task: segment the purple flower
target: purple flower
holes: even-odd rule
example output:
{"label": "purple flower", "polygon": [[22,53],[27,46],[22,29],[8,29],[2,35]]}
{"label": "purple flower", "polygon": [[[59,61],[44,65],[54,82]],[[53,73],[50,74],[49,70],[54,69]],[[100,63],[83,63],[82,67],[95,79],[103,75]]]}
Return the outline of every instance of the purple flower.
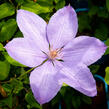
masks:
{"label": "purple flower", "polygon": [[75,37],[77,32],[78,26],[77,17],[76,13],[72,7],[71,6],[67,6],[57,11],[51,18],[48,24],[40,17],[34,13],[23,10],[19,10],[17,14],[17,21],[18,25],[24,36],[24,38],[16,38],[9,42],[6,46],[6,48],[10,56],[21,63],[27,66],[31,67],[35,67],[39,65],[46,60],[48,60],[47,61],[37,68],[36,68],[31,72],[30,77],[30,85],[33,93],[37,101],[41,104],[43,104],[50,101],[57,93],[60,89],[63,83],[65,83],[77,90],[88,96],[94,96],[97,94],[96,85],[95,81],[90,71],[87,66],[91,65],[93,63],[99,59],[104,53],[106,49],[106,46],[98,39],[92,37],[86,36]]}

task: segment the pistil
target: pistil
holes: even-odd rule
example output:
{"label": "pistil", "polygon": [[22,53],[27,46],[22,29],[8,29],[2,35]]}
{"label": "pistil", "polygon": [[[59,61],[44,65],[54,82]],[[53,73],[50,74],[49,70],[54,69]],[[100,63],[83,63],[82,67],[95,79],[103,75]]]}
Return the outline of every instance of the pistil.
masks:
{"label": "pistil", "polygon": [[55,49],[54,51],[50,51],[49,56],[50,59],[55,59],[57,57],[58,53]]}

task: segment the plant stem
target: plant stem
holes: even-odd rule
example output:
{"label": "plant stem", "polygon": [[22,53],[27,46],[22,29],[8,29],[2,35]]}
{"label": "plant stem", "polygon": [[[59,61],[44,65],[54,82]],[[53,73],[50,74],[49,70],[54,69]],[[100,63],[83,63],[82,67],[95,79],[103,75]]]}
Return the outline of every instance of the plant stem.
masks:
{"label": "plant stem", "polygon": [[41,104],[40,109],[43,109]]}
{"label": "plant stem", "polygon": [[8,1],[14,6],[13,2],[10,0]]}
{"label": "plant stem", "polygon": [[21,79],[24,75],[29,73],[36,68],[34,67],[25,72],[20,75],[17,79],[21,80]]}
{"label": "plant stem", "polygon": [[44,64],[48,59],[45,60],[39,65],[30,69],[24,73],[23,73],[16,79],[22,80],[22,78],[24,75],[29,73],[36,68]]}

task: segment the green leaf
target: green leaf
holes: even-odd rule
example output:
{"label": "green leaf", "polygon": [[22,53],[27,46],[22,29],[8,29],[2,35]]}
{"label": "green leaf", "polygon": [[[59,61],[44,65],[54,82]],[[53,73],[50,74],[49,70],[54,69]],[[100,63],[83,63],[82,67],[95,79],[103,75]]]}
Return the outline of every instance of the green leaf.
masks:
{"label": "green leaf", "polygon": [[97,6],[92,6],[89,11],[88,14],[89,16],[93,16],[93,15],[97,14],[97,13],[99,9]]}
{"label": "green leaf", "polygon": [[14,38],[19,37],[23,37],[23,35],[21,31],[20,31],[16,32],[16,34],[14,36]]}
{"label": "green leaf", "polygon": [[105,43],[108,47],[104,55],[105,55],[109,54],[109,38],[108,38]]}
{"label": "green leaf", "polygon": [[7,3],[4,3],[0,5],[0,19],[13,15],[15,13],[15,9],[14,8],[11,4]]}
{"label": "green leaf", "polygon": [[106,5],[108,12],[109,10],[109,0],[106,0]]}
{"label": "green leaf", "polygon": [[61,0],[54,0],[55,3],[57,3]]}
{"label": "green leaf", "polygon": [[97,14],[98,16],[99,17],[104,18],[108,18],[108,13],[105,8],[100,8]]}
{"label": "green leaf", "polygon": [[66,87],[69,86],[65,83],[64,82],[62,86],[64,87]]}
{"label": "green leaf", "polygon": [[80,33],[81,32],[87,29],[90,30],[91,30],[90,21],[90,20],[87,14],[85,13],[83,14],[78,16],[79,28]]}
{"label": "green leaf", "polygon": [[60,102],[62,97],[60,93],[58,93],[51,101],[51,105],[54,106],[58,104],[59,102],[59,100]]}
{"label": "green leaf", "polygon": [[37,108],[40,109],[40,106],[36,101],[33,96],[33,95],[31,91],[29,92],[25,95],[25,99],[29,105],[33,108]]}
{"label": "green leaf", "polygon": [[24,2],[24,0],[15,0],[18,4],[19,5],[23,4]]}
{"label": "green leaf", "polygon": [[105,42],[106,45],[109,46],[109,37]]}
{"label": "green leaf", "polygon": [[23,83],[20,81],[14,78],[15,79],[11,79],[10,82],[10,84],[3,84],[3,87],[7,94],[10,95],[11,93],[18,94],[22,89],[23,91],[24,86],[23,88]]}
{"label": "green leaf", "polygon": [[51,8],[49,7],[40,6],[39,4],[35,3],[25,3],[25,4],[21,6],[21,9],[27,10],[33,12],[37,14],[46,13],[48,13],[52,11],[52,6]]}
{"label": "green leaf", "polygon": [[57,2],[55,8],[57,10],[65,6],[65,0],[59,0],[58,2],[56,1]]}
{"label": "green leaf", "polygon": [[7,98],[0,100],[0,105],[3,106],[7,105],[10,109],[12,109],[12,95],[8,96]]}
{"label": "green leaf", "polygon": [[0,43],[0,51],[4,51],[4,49],[2,43]]}
{"label": "green leaf", "polygon": [[53,0],[37,0],[37,3],[41,6],[47,7],[51,7],[52,9],[53,5]]}
{"label": "green leaf", "polygon": [[[71,103],[72,105],[72,99],[73,97],[71,92],[68,92],[66,94],[65,92],[64,99],[63,97],[66,107],[66,109],[71,109],[72,107]],[[68,94],[70,93],[70,95]],[[68,90],[67,89],[67,91],[68,91]],[[69,106],[69,104],[70,104],[70,105]]]}
{"label": "green leaf", "polygon": [[94,36],[99,39],[103,41],[107,39],[108,37],[108,32],[109,34],[108,27],[106,24],[102,23],[100,23],[98,27],[95,31]]}
{"label": "green leaf", "polygon": [[83,102],[87,104],[91,104],[92,102],[91,98],[87,96],[83,95],[81,98]]}
{"label": "green leaf", "polygon": [[13,93],[18,94],[24,87],[23,88],[23,83],[22,82],[17,80],[18,79],[13,79],[11,82],[11,84],[13,88]]}
{"label": "green leaf", "polygon": [[6,84],[6,83],[2,85],[3,89],[6,91],[7,95],[9,95],[13,92],[12,91],[13,88],[11,84]]}
{"label": "green leaf", "polygon": [[6,60],[4,61],[0,61],[0,80],[5,80],[8,76],[10,69],[10,65]]}
{"label": "green leaf", "polygon": [[90,69],[91,70],[92,74],[96,74],[100,67],[99,65],[93,65],[89,66]]}
{"label": "green leaf", "polygon": [[105,76],[105,80],[108,85],[109,85],[109,67],[106,67],[105,72],[106,72]]}
{"label": "green leaf", "polygon": [[12,108],[12,95],[11,95],[4,101],[8,101],[5,103],[10,107],[8,108]]}
{"label": "green leaf", "polygon": [[72,104],[75,109],[78,109],[80,107],[81,101],[79,97],[73,96],[72,99],[73,97]]}
{"label": "green leaf", "polygon": [[41,13],[43,14],[39,14],[41,18],[42,18],[47,22],[48,22],[51,16],[50,13]]}
{"label": "green leaf", "polygon": [[61,95],[64,96],[66,92],[66,87],[62,87],[60,91]]}
{"label": "green leaf", "polygon": [[3,42],[10,39],[14,34],[17,28],[17,24],[15,19],[10,19],[6,22],[5,23],[2,27],[0,33],[0,41]]}
{"label": "green leaf", "polygon": [[3,19],[0,23],[0,31],[2,27],[5,23],[5,21]]}
{"label": "green leaf", "polygon": [[11,64],[15,66],[28,67],[24,65],[15,60],[9,56],[7,52],[3,52],[2,54],[3,54],[7,61]]}

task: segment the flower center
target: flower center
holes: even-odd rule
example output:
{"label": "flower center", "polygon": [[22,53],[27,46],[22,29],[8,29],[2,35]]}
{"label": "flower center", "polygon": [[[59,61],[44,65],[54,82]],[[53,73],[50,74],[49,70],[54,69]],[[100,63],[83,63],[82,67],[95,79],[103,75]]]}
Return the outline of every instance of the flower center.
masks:
{"label": "flower center", "polygon": [[54,51],[50,51],[49,54],[49,58],[52,59],[56,58],[58,54],[58,53],[55,49]]}

